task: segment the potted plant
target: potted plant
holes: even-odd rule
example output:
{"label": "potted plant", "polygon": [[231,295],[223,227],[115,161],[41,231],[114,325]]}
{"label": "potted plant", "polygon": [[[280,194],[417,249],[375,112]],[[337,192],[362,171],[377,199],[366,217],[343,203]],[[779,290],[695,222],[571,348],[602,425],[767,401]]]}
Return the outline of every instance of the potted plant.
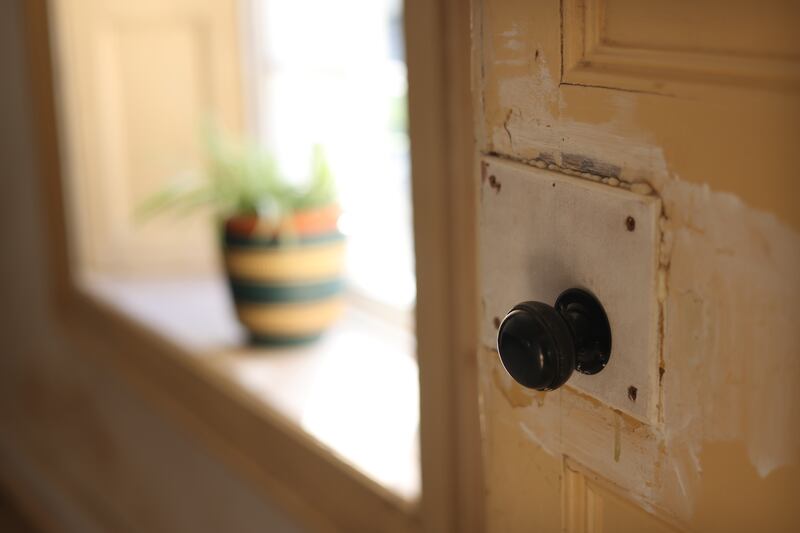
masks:
{"label": "potted plant", "polygon": [[150,198],[140,207],[140,214],[148,215],[167,210],[185,212],[210,206],[218,221],[225,268],[238,319],[248,331],[252,343],[271,346],[307,343],[318,338],[339,315],[342,308],[344,237],[337,229],[339,213],[333,180],[320,147],[314,147],[310,179],[303,185],[292,184],[281,176],[273,159],[261,149],[251,144],[236,143],[212,134],[209,141],[209,156],[206,171],[200,176],[173,183]]}

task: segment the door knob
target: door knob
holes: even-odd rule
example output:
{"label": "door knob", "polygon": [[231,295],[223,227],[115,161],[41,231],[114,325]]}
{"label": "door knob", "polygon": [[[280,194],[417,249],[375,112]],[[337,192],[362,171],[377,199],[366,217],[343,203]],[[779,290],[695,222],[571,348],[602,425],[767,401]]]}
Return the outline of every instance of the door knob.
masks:
{"label": "door knob", "polygon": [[541,302],[527,301],[514,306],[504,318],[498,330],[497,347],[503,365],[512,378],[525,387],[543,391],[553,390],[564,384],[575,370],[584,374],[594,374],[600,372],[608,362],[611,352],[611,332],[608,319],[602,305],[596,297],[584,289],[570,288],[561,293],[553,306]]}

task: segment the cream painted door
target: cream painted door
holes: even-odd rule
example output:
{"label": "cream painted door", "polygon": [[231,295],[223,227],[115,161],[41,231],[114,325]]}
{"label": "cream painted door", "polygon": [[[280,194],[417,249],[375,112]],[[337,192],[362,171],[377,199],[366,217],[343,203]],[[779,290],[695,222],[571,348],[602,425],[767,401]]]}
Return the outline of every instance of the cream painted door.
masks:
{"label": "cream painted door", "polygon": [[[582,180],[659,202],[654,276],[646,288],[655,300],[653,350],[632,355],[652,358],[647,371],[654,387],[652,409],[635,413],[636,392],[612,405],[570,382],[556,391],[543,393],[524,389],[504,373],[491,336],[500,318],[491,307],[491,297],[522,276],[538,276],[525,261],[508,260],[503,273],[482,272],[484,338],[479,373],[487,486],[487,516],[489,532],[800,531],[800,331],[795,304],[800,296],[800,191],[797,158],[800,139],[800,3],[787,1],[475,0],[473,41],[477,135],[485,169],[515,161],[531,181],[554,175],[553,185]],[[481,184],[483,220],[491,213],[491,201],[506,194],[525,194],[524,178],[513,189],[492,173]],[[509,252],[482,227],[482,260]],[[608,255],[597,268],[627,269],[625,257]],[[601,380],[615,372],[613,351],[610,366],[592,379]],[[555,245],[578,246],[580,234]],[[563,283],[592,284],[564,276]],[[518,293],[518,302],[536,296]],[[515,236],[522,240],[531,237],[521,230]]]}
{"label": "cream painted door", "polygon": [[211,120],[224,129],[235,131],[241,130],[243,107],[240,61],[239,2],[235,0],[53,0],[52,5],[55,51],[59,65],[60,108],[65,119],[64,146],[69,175],[68,186],[70,212],[76,222],[74,236],[83,266],[107,273],[127,275],[200,273],[213,269],[215,257],[214,233],[205,216],[167,216],[140,223],[134,215],[138,203],[169,181],[200,169],[203,161],[202,128]]}

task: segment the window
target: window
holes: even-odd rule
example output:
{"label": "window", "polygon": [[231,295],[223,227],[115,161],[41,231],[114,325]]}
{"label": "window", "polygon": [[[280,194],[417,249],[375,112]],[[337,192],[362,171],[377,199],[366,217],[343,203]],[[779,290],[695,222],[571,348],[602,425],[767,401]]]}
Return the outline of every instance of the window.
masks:
{"label": "window", "polygon": [[[204,361],[274,411],[291,421],[331,452],[407,502],[415,502],[420,494],[418,377],[412,319],[415,292],[406,105],[406,78],[403,54],[401,5],[397,0],[344,2],[263,0],[249,3],[249,16],[238,17],[242,5],[232,0],[210,3],[171,0],[136,8],[121,0],[77,9],[57,1],[58,49],[63,75],[63,96],[70,166],[68,186],[74,247],[82,287],[92,295],[184,349],[188,356]],[[231,304],[219,256],[216,231],[207,212],[185,218],[170,216],[142,223],[135,219],[136,205],[178,175],[203,168],[202,126],[209,116],[231,130],[247,129],[275,155],[284,173],[295,182],[305,178],[313,145],[323,146],[338,185],[343,212],[339,227],[347,236],[348,305],[343,318],[318,342],[301,348],[264,349],[248,346]]]}
{"label": "window", "polygon": [[[312,350],[262,352],[250,350],[234,317],[221,269],[216,229],[206,217],[163,218],[138,226],[130,215],[138,203],[166,180],[202,161],[203,151],[197,133],[209,113],[225,128],[242,132],[246,121],[265,143],[277,132],[264,119],[273,70],[256,66],[263,56],[241,32],[257,15],[240,12],[244,0],[162,0],[85,2],[30,0],[32,86],[41,122],[43,171],[51,223],[46,232],[52,246],[53,310],[73,336],[76,357],[101,356],[113,362],[107,369],[130,383],[134,397],[164,410],[165,419],[183,428],[233,471],[257,485],[312,528],[328,523],[341,530],[419,531],[423,526],[440,531],[480,531],[482,520],[481,468],[474,370],[462,363],[476,345],[474,266],[474,190],[469,179],[473,153],[469,97],[469,12],[444,2],[406,1],[411,103],[413,149],[415,197],[424,199],[414,210],[419,251],[416,313],[424,322],[417,339],[403,322],[414,296],[410,252],[389,266],[406,272],[405,281],[382,293],[358,274],[358,264],[349,270],[354,304],[339,325]],[[397,160],[395,187],[405,179],[401,120],[390,121],[387,147]],[[389,17],[389,63],[397,64],[399,14],[395,4],[380,4]],[[403,90],[402,68],[387,94],[395,99]],[[401,232],[409,214],[386,217]],[[289,170],[304,156],[281,153]],[[425,490],[420,493],[420,462],[426,465]],[[401,214],[400,193],[388,203]],[[357,199],[343,191],[343,201],[355,206]],[[329,146],[332,160],[348,159]],[[353,234],[355,222],[343,220],[344,228]],[[310,139],[293,141],[299,152]],[[353,238],[370,243],[369,231]],[[439,64],[448,50],[448,69]],[[249,68],[239,71],[245,54]],[[337,421],[329,413],[349,417]]]}
{"label": "window", "polygon": [[252,52],[251,101],[255,112],[252,127],[262,143],[275,152],[288,175],[303,179],[313,144],[323,145],[337,179],[344,214],[339,224],[348,237],[348,282],[354,293],[398,311],[411,312],[415,295],[406,100],[407,87],[402,26],[402,7],[399,0],[349,0],[334,3],[321,0],[267,0],[253,3],[250,46]]}

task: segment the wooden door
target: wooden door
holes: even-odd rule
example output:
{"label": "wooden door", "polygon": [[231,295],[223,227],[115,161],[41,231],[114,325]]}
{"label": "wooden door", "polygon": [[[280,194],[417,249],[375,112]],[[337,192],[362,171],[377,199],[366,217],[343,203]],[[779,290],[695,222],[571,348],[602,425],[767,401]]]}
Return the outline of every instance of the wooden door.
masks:
{"label": "wooden door", "polygon": [[[488,531],[495,532],[536,531],[600,532],[673,531],[800,531],[800,351],[800,329],[795,308],[800,292],[800,191],[797,160],[800,137],[800,3],[779,1],[479,0],[475,3],[473,39],[477,136],[483,164],[481,260],[506,254],[502,270],[482,271],[483,337],[479,374],[486,468]],[[653,386],[646,398],[632,386],[618,390],[610,403],[571,381],[553,393],[523,389],[506,374],[494,349],[493,335],[504,311],[493,307],[493,296],[524,278],[545,275],[508,250],[509,240],[486,233],[494,202],[510,193],[535,202],[532,183],[550,177],[555,185],[593,182],[589,197],[610,189],[660,207],[656,220],[652,277],[638,296],[655,301],[645,327],[653,327],[652,342],[630,357],[645,359],[645,380]],[[608,254],[596,266],[626,272],[637,259]],[[565,241],[545,244],[574,248],[575,257],[581,258],[581,235],[567,231]],[[492,170],[512,164],[516,182],[506,183]],[[608,367],[590,380],[605,380],[618,371],[613,353]],[[592,286],[591,276],[573,281],[567,264],[561,282]],[[536,246],[523,226],[512,237]],[[524,206],[509,219],[524,220]],[[622,215],[619,239],[626,238]],[[518,302],[537,297],[521,293]],[[563,220],[572,220],[568,204]],[[647,398],[648,408],[635,408]]]}
{"label": "wooden door", "polygon": [[97,271],[119,275],[168,274],[192,274],[210,272],[215,265],[215,235],[206,215],[161,217],[144,222],[137,220],[136,210],[146,197],[185,174],[201,172],[204,158],[203,129],[209,122],[234,133],[241,129],[243,123],[239,18],[239,2],[232,0],[150,0],[138,1],[59,0],[52,3],[55,52],[62,69],[58,72],[62,113],[65,119],[65,153],[68,164],[70,212],[75,222],[74,238],[81,266]]}

